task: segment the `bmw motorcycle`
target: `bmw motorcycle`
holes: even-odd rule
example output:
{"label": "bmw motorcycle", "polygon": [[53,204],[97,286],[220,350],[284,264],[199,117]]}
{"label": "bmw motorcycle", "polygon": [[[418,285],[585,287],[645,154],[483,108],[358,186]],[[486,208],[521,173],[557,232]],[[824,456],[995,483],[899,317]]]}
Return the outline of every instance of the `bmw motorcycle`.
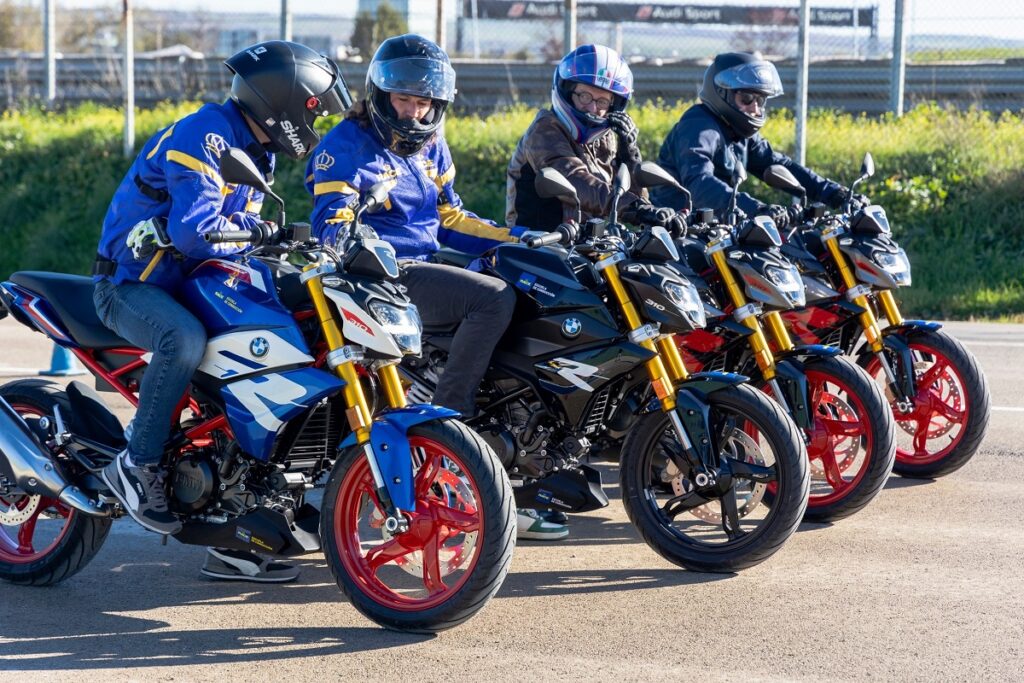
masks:
{"label": "bmw motorcycle", "polygon": [[[213,257],[195,268],[183,286],[182,300],[207,328],[209,341],[203,360],[180,404],[165,454],[169,505],[184,524],[174,538],[183,543],[295,556],[322,549],[340,588],[363,615],[390,629],[430,633],[454,626],[473,616],[499,588],[509,568],[514,544],[514,507],[508,478],[490,447],[446,409],[430,405],[407,405],[395,366],[403,356],[419,353],[421,329],[417,312],[396,284],[398,268],[391,245],[352,229],[344,255],[311,240],[309,224],[291,224],[281,244],[258,246],[239,261]],[[76,381],[67,387],[30,378],[0,386],[0,579],[23,585],[54,585],[83,569],[97,553],[122,510],[98,474],[126,444],[123,428],[95,391]],[[17,272],[0,285],[2,311],[69,350],[95,375],[98,389],[117,392],[134,405],[148,356],[103,326],[94,312],[92,279],[59,273]],[[284,206],[243,152],[231,148],[221,157],[224,182],[255,186],[280,204],[280,225],[285,225]],[[210,242],[258,242],[259,231],[231,231],[207,235]],[[316,481],[329,475],[320,511],[303,500]],[[387,188],[382,183],[362,201],[358,215],[383,203]],[[363,388],[378,386],[383,405],[372,407]],[[306,264],[300,269],[282,260],[288,254]]]}
{"label": "bmw motorcycle", "polygon": [[[620,481],[624,508],[646,543],[670,562],[695,571],[733,572],[769,558],[797,528],[806,506],[808,479],[805,448],[792,422],[768,397],[745,384],[746,377],[723,372],[688,373],[672,336],[704,325],[703,307],[696,291],[675,266],[679,256],[670,235],[661,227],[646,228],[634,239],[617,221],[617,203],[631,182],[624,166],[614,180],[614,199],[607,223],[592,223],[574,240],[575,226],[562,225],[558,231],[528,238],[521,244],[501,244],[483,256],[483,272],[512,284],[518,299],[513,319],[495,351],[478,395],[478,414],[469,422],[492,446],[515,481],[518,505],[580,513],[607,505],[598,471],[584,463],[600,438],[612,429],[626,432],[621,450]],[[426,329],[422,358],[405,358],[402,366],[413,383],[410,395],[430,397],[447,360],[452,331]],[[573,186],[553,169],[541,169],[536,182],[538,194],[575,205],[575,222],[579,222],[579,203]],[[650,163],[640,172],[644,183],[673,182],[662,169]],[[777,492],[772,506],[760,504],[768,486]],[[441,257],[453,263],[465,263],[449,253]]]}
{"label": "bmw motorcycle", "polygon": [[781,237],[770,217],[738,218],[735,204],[737,189],[745,177],[742,166],[737,166],[740,173],[734,180],[730,224],[719,224],[710,209],[692,213],[687,237],[678,240],[686,264],[700,274],[709,320],[708,326],[676,338],[690,367],[731,369],[752,377],[753,383],[772,395],[788,412],[802,432],[807,445],[812,478],[806,520],[831,521],[851,515],[866,506],[883,488],[892,469],[895,453],[895,433],[892,415],[882,391],[867,372],[842,356],[838,349],[817,344],[795,345],[784,324],[782,313],[805,306],[804,287],[795,265],[780,251]]}
{"label": "bmw motorcycle", "polygon": [[[782,313],[794,335],[806,343],[832,344],[857,360],[884,388],[898,427],[895,472],[903,476],[929,478],[946,475],[965,465],[980,446],[989,425],[991,401],[986,379],[975,357],[958,341],[941,330],[940,323],[903,318],[893,290],[911,285],[911,267],[905,252],[893,238],[884,209],[879,205],[857,206],[853,201],[855,187],[875,173],[873,159],[868,152],[842,211],[830,215],[820,203],[803,208],[803,222],[794,229],[783,249],[800,268],[807,287],[807,308]],[[803,190],[785,168],[771,168],[768,181],[775,186],[799,193]],[[882,326],[880,316],[889,324]]]}

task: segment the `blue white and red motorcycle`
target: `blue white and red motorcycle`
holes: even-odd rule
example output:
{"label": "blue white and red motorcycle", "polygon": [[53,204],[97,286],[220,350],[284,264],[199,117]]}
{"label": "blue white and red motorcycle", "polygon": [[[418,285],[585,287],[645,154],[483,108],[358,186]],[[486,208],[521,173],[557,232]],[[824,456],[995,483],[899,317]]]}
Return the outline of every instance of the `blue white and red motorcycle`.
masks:
{"label": "blue white and red motorcycle", "polygon": [[[292,556],[322,549],[339,586],[362,613],[387,628],[430,633],[456,625],[473,616],[499,588],[509,568],[514,544],[514,511],[509,480],[491,449],[449,410],[431,405],[407,405],[395,366],[404,355],[420,353],[419,315],[395,282],[399,273],[393,249],[355,221],[342,254],[310,240],[308,224],[289,225],[280,244],[258,246],[241,260],[211,259],[196,267],[183,287],[182,302],[205,324],[209,340],[204,359],[180,404],[165,455],[169,503],[184,525],[175,538],[181,542]],[[124,514],[98,474],[125,445],[124,429],[96,392],[77,381],[66,387],[30,378],[0,386],[0,579],[27,585],[53,585],[82,570],[99,551],[115,519]],[[105,328],[94,313],[92,279],[59,273],[17,272],[0,285],[0,310],[70,350],[95,375],[98,389],[117,392],[134,405],[148,355]],[[258,187],[283,206],[242,152],[229,149],[220,168],[225,181]],[[329,472],[321,511],[305,502],[305,494]],[[255,241],[260,230],[209,234],[209,241]],[[385,186],[370,190],[357,215],[384,202]],[[285,254],[305,256],[304,269],[288,264]],[[368,404],[367,395],[381,397],[377,406]]]}

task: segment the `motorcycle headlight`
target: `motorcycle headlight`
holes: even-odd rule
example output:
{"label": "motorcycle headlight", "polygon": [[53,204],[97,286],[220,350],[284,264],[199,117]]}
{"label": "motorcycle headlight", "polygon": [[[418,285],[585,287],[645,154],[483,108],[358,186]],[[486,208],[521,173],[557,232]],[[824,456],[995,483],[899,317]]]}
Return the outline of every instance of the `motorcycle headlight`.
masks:
{"label": "motorcycle headlight", "polygon": [[392,336],[396,343],[403,352],[410,355],[419,355],[421,351],[422,324],[415,305],[410,304],[406,307],[399,307],[383,301],[375,300],[367,304],[370,312],[385,331]]}
{"label": "motorcycle headlight", "polygon": [[872,260],[883,269],[899,284],[903,286],[909,286],[911,283],[911,271],[909,261],[903,249],[900,249],[894,253],[883,251],[876,251],[872,253]]}
{"label": "motorcycle headlight", "polygon": [[794,307],[803,307],[806,302],[803,282],[796,267],[791,265],[787,268],[769,266],[765,268],[765,275],[790,301]]}
{"label": "motorcycle headlight", "polygon": [[687,319],[691,321],[694,328],[702,328],[706,326],[706,317],[704,305],[695,287],[689,283],[683,284],[672,282],[665,282],[664,289],[667,296],[677,307]]}

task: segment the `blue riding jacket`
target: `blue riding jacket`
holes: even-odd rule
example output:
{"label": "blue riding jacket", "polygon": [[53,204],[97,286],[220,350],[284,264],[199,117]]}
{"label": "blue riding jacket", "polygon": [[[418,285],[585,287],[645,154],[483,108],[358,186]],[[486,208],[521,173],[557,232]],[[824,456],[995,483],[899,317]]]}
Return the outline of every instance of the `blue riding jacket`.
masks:
{"label": "blue riding jacket", "polygon": [[454,187],[455,170],[448,147],[442,136],[437,136],[415,155],[404,157],[394,154],[383,145],[371,128],[363,128],[356,119],[347,118],[327,133],[308,162],[306,185],[314,200],[311,222],[314,234],[324,243],[335,244],[340,230],[354,219],[354,206],[362,194],[381,181],[390,182],[391,188],[383,209],[363,217],[379,236],[394,247],[398,258],[426,260],[443,245],[472,254],[479,254],[501,242],[516,241],[526,227],[501,227],[466,210]]}
{"label": "blue riding jacket", "polygon": [[204,259],[236,253],[246,247],[238,243],[208,244],[202,234],[213,231],[251,229],[257,225],[264,194],[252,187],[225,183],[219,173],[219,157],[229,147],[238,147],[246,151],[266,177],[271,178],[275,159],[256,139],[236,104],[230,100],[222,104],[211,103],[158,132],[145,144],[116,191],[104,220],[97,256],[117,263],[116,270],[111,277],[115,284],[140,280],[150,261],[136,261],[126,242],[127,235],[138,222],[157,217],[166,218],[168,236],[184,258],[164,254],[145,281],[172,291],[178,287],[186,274]]}
{"label": "blue riding jacket", "polygon": [[[750,175],[761,178],[770,165],[779,164],[786,167],[807,191],[809,199],[835,206],[843,199],[844,187],[822,177],[785,155],[773,150],[770,144],[758,132],[748,139],[739,137],[704,105],[698,104],[687,110],[669,133],[660,150],[658,164],[671,173],[691,194],[693,209],[712,208],[720,217],[727,211],[732,193],[732,176],[737,163],[743,165]],[[651,189],[652,202],[677,209],[686,208],[685,197],[678,191],[666,185]],[[744,191],[737,194],[737,206],[748,215],[758,215],[767,206]]]}

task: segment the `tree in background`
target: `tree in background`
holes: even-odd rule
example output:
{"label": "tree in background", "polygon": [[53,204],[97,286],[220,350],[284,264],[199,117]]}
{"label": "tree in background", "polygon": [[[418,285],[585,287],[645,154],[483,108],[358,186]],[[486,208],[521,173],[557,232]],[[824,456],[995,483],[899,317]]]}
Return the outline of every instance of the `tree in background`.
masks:
{"label": "tree in background", "polygon": [[39,10],[26,2],[15,0],[0,0],[0,51],[33,51],[37,52],[42,50],[42,30]]}
{"label": "tree in background", "polygon": [[381,2],[377,8],[376,17],[365,11],[359,13],[356,17],[354,29],[350,39],[351,44],[365,60],[370,59],[382,41],[390,37],[403,34],[408,32],[408,25],[404,17],[397,11],[385,2]]}

